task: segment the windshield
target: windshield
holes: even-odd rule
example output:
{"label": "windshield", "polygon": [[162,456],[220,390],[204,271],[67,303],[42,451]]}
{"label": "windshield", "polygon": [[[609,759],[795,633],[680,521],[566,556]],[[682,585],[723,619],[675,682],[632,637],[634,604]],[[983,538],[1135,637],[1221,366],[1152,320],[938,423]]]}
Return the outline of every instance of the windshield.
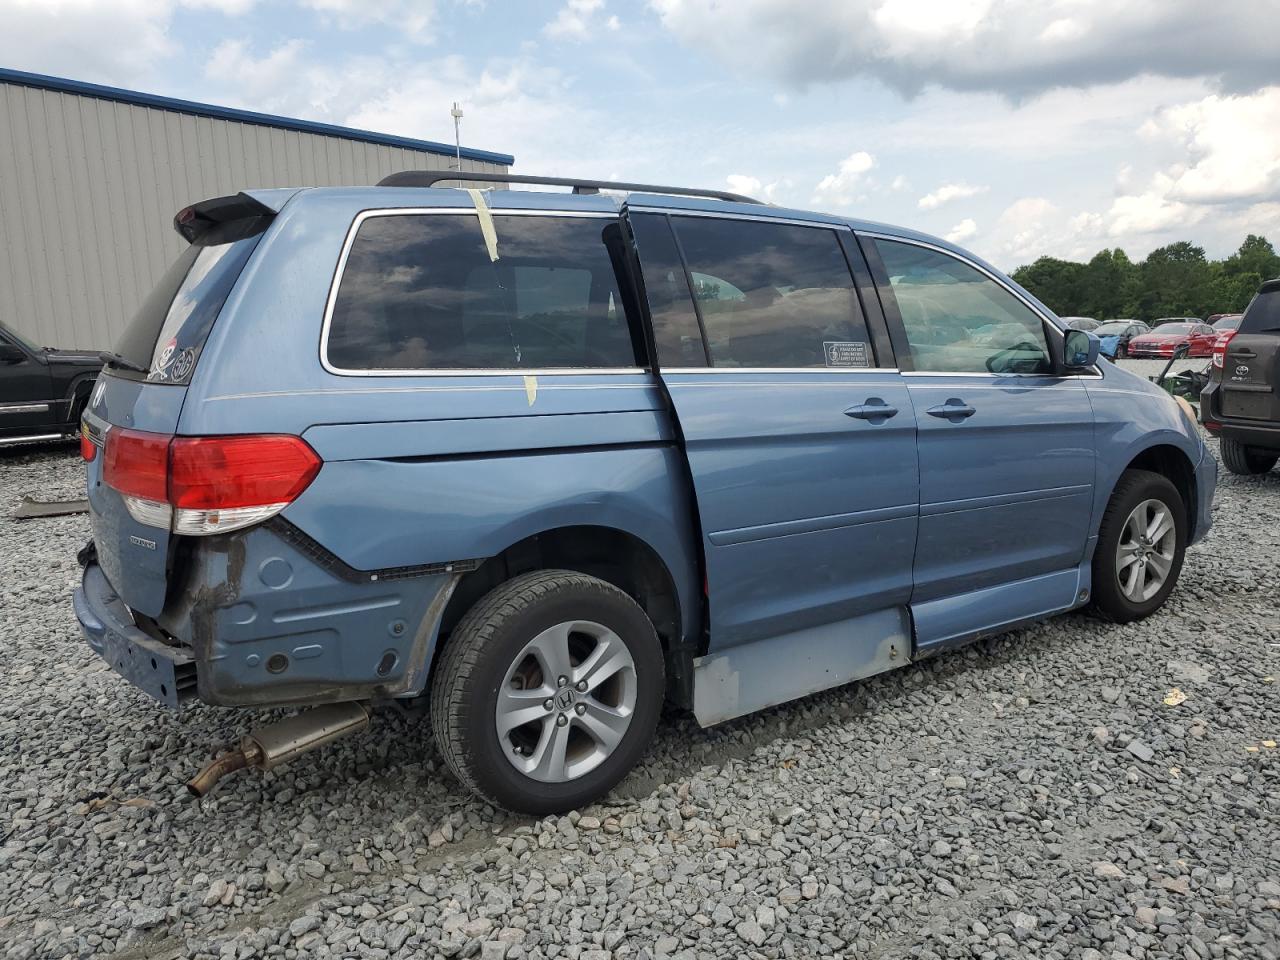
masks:
{"label": "windshield", "polygon": [[1118,335],[1124,333],[1130,324],[1128,321],[1111,321],[1100,325],[1092,332],[1098,335]]}
{"label": "windshield", "polygon": [[0,333],[6,338],[25,349],[31,353],[40,353],[42,348],[32,343],[5,324],[0,323]]}
{"label": "windshield", "polygon": [[1193,332],[1195,325],[1188,323],[1167,323],[1161,325],[1156,332],[1161,335],[1168,335],[1187,334]]}

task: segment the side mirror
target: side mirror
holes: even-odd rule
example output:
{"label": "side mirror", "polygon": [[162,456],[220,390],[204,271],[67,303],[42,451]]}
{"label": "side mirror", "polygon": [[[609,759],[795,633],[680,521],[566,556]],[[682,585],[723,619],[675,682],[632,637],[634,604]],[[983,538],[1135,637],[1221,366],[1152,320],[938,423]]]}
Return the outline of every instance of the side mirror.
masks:
{"label": "side mirror", "polygon": [[1090,367],[1097,362],[1100,350],[1100,339],[1092,333],[1085,331],[1072,329],[1064,332],[1063,365],[1068,369],[1080,369]]}
{"label": "side mirror", "polygon": [[12,364],[21,362],[27,359],[27,355],[22,349],[15,345],[7,342],[0,341],[0,363]]}

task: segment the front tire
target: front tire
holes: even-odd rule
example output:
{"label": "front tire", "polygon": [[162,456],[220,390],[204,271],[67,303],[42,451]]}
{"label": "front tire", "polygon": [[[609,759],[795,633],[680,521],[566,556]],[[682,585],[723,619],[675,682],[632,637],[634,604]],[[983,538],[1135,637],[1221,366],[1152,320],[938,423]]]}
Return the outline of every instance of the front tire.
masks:
{"label": "front tire", "polygon": [[487,801],[513,811],[540,816],[568,811],[598,799],[615,786],[644,754],[656,727],[665,687],[662,649],[652,623],[634,600],[615,586],[584,574],[554,570],[523,574],[491,590],[461,619],[443,651],[432,682],[430,711],[435,739],[447,765],[460,782]]}
{"label": "front tire", "polygon": [[1223,462],[1229,471],[1235,474],[1249,476],[1266,473],[1272,469],[1280,459],[1280,455],[1273,452],[1257,451],[1235,440],[1224,437],[1220,441],[1220,450]]}
{"label": "front tire", "polygon": [[1093,562],[1093,609],[1103,617],[1119,624],[1147,617],[1161,607],[1175,586],[1184,558],[1187,533],[1186,507],[1175,485],[1163,475],[1143,470],[1128,470],[1121,477],[1104,512]]}

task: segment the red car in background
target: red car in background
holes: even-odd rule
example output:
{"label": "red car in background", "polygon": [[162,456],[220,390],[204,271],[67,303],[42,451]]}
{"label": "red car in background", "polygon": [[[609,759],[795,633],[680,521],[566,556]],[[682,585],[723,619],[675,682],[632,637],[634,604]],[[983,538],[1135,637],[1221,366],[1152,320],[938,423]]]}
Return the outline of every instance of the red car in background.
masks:
{"label": "red car in background", "polygon": [[1150,332],[1133,338],[1128,344],[1128,355],[1132,358],[1167,358],[1173,356],[1176,349],[1184,344],[1189,345],[1188,357],[1211,357],[1218,332],[1206,323],[1196,322],[1173,322],[1160,325]]}

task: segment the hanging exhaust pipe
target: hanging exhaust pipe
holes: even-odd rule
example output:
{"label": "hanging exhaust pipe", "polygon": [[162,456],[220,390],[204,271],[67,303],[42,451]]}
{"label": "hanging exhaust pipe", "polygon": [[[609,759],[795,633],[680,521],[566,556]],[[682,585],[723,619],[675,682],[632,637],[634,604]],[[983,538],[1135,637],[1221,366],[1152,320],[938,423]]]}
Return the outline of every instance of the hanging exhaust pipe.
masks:
{"label": "hanging exhaust pipe", "polygon": [[239,748],[215,758],[185,785],[194,797],[205,797],[221,778],[233,772],[250,766],[266,771],[341,738],[367,729],[371,723],[368,709],[360,703],[346,702],[327,705],[308,710],[273,725],[252,731],[241,739]]}

